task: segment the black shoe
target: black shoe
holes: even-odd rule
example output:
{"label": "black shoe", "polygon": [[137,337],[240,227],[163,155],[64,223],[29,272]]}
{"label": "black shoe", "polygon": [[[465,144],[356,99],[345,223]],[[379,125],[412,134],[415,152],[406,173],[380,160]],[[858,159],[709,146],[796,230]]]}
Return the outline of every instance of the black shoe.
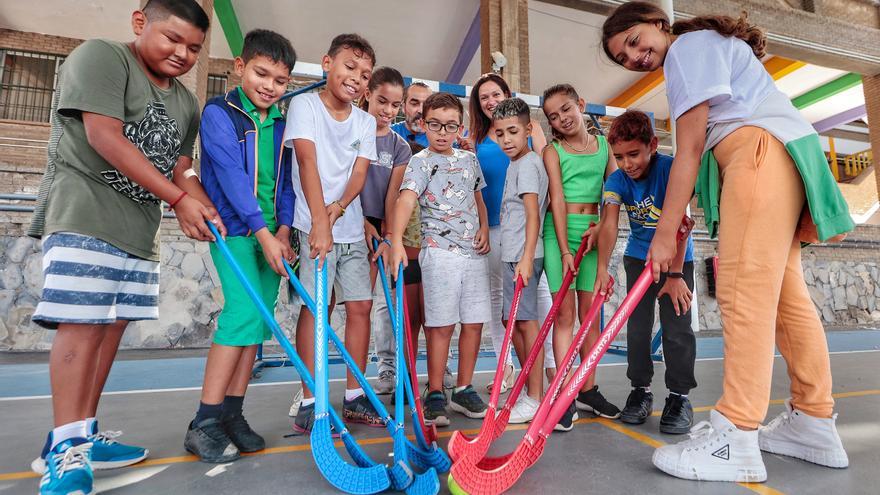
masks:
{"label": "black shoe", "polygon": [[595,386],[588,391],[579,393],[575,402],[577,409],[591,412],[595,415],[610,419],[616,419],[620,417],[620,409],[608,402],[598,390],[598,386]]}
{"label": "black shoe", "polygon": [[625,423],[632,424],[643,424],[652,413],[653,399],[653,394],[640,387],[636,387],[630,393],[627,399],[626,404],[620,415],[620,420]]}
{"label": "black shoe", "polygon": [[450,423],[446,410],[447,401],[445,395],[442,391],[431,391],[426,396],[424,400],[424,416],[426,424],[438,427],[448,426]]}
{"label": "black shoe", "polygon": [[314,402],[308,405],[303,405],[301,404],[295,417],[292,427],[295,432],[300,435],[310,434],[314,421],[314,416],[315,404]]}
{"label": "black shoe", "polygon": [[197,425],[191,422],[187,431],[184,445],[186,450],[199,457],[202,462],[211,463],[225,463],[233,461],[240,457],[240,451],[225,432],[219,420],[214,418],[209,418],[202,421]]}
{"label": "black shoe", "polygon": [[449,408],[466,416],[473,419],[482,419],[486,414],[487,406],[475,390],[472,385],[468,385],[462,390],[456,393],[453,389]]}
{"label": "black shoe", "polygon": [[[297,435],[305,435],[310,434],[313,426],[315,415],[315,404],[314,402],[308,405],[300,405],[292,426],[296,436]],[[336,431],[331,421],[331,433],[334,438],[339,438],[339,435]]]}
{"label": "black shoe", "polygon": [[344,399],[343,406],[343,418],[346,423],[360,423],[375,427],[381,427],[385,426],[385,422],[378,414],[373,406],[365,395],[361,395],[351,401]]}
{"label": "black shoe", "polygon": [[[389,402],[388,402],[390,407],[394,407],[396,404],[396,390],[395,392],[391,392]],[[409,400],[408,396],[405,392],[403,396],[403,401],[404,405],[409,406]]]}
{"label": "black shoe", "polygon": [[241,452],[248,453],[256,452],[265,449],[265,442],[264,438],[252,430],[242,414],[236,414],[234,415],[221,417],[221,424],[227,435]]}
{"label": "black shoe", "polygon": [[554,431],[567,432],[572,430],[575,422],[578,418],[577,408],[573,402],[569,407],[566,412],[559,421],[554,427]]}
{"label": "black shoe", "polygon": [[667,397],[660,421],[660,432],[670,434],[683,434],[689,432],[693,423],[693,411],[692,406],[688,398],[677,394],[672,393]]}

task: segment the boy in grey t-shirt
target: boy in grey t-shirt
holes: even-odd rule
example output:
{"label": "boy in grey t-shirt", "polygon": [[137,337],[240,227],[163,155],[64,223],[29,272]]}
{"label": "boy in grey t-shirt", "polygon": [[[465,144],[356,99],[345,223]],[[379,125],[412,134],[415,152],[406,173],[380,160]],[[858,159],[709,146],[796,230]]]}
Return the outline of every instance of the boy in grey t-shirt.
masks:
{"label": "boy in grey t-shirt", "polygon": [[[516,335],[511,336],[514,341],[518,340],[517,355],[522,366],[534,344],[543,347],[543,342],[537,343],[539,313],[538,308],[538,287],[543,268],[542,219],[548,207],[548,177],[540,156],[529,149],[528,138],[531,133],[529,106],[520,98],[511,98],[500,103],[495,109],[493,115],[495,136],[499,146],[511,160],[506,174],[501,207],[501,255],[503,275],[503,319],[506,323],[509,318],[517,278],[522,277],[524,285],[516,314]],[[528,394],[520,397],[511,412],[509,423],[525,423],[531,420],[537,411],[542,394],[543,382],[543,355],[542,353],[528,374]]]}
{"label": "boy in grey t-shirt", "polygon": [[471,384],[480,342],[483,323],[491,320],[488,274],[488,225],[487,212],[480,191],[486,184],[474,153],[451,148],[461,128],[463,108],[457,97],[448,93],[435,93],[425,101],[423,123],[430,146],[413,156],[407,167],[394,211],[391,232],[392,242],[391,269],[397,279],[402,279],[397,267],[407,259],[401,238],[416,202],[420,205],[422,244],[419,260],[422,274],[428,358],[429,392],[425,399],[425,419],[437,426],[448,426],[443,380],[452,333],[456,324],[461,324],[457,381],[449,407],[471,418],[485,417],[486,406]]}

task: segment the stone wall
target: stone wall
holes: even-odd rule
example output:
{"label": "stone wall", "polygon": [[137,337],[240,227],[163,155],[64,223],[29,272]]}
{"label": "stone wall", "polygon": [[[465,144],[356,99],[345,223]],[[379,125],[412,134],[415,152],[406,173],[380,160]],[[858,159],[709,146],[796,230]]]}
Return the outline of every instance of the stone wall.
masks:
{"label": "stone wall", "polygon": [[[160,288],[160,321],[132,323],[122,342],[123,348],[174,348],[207,346],[223,301],[218,279],[205,243],[197,243],[169,233],[163,236]],[[826,326],[880,325],[880,260],[877,255],[880,227],[860,226],[844,244],[836,246],[818,245],[804,249],[803,261],[809,291]],[[37,303],[42,282],[41,259],[38,242],[25,236],[0,236],[0,350],[44,350],[49,349],[53,333],[30,323],[30,317]],[[695,246],[695,265],[698,290],[700,329],[717,330],[722,327],[716,300],[708,295],[704,259],[715,254],[716,242],[697,232]],[[605,308],[606,317],[610,316],[625,294],[625,275],[621,261],[625,241],[621,238],[611,264],[617,267],[615,294]],[[298,308],[286,303],[288,299],[286,288],[282,288],[276,315],[289,335],[294,325]],[[333,318],[334,327],[341,330],[342,316],[337,310]]]}

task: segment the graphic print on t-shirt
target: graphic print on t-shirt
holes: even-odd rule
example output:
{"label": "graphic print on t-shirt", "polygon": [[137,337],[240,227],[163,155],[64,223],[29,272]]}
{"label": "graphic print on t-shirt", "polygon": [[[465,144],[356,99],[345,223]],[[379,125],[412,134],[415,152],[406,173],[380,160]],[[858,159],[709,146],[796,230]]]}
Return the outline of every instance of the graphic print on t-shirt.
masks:
{"label": "graphic print on t-shirt", "polygon": [[627,211],[631,220],[645,227],[656,228],[662,210],[654,206],[654,196],[650,195],[632,205],[624,205]]}
{"label": "graphic print on t-shirt", "polygon": [[[153,101],[147,105],[143,119],[139,121],[125,122],[123,126],[123,135],[133,143],[146,157],[160,173],[170,180],[175,165],[179,156],[182,140],[181,134],[175,120],[168,115],[164,103],[160,101]],[[155,204],[159,202],[159,198],[137,184],[117,170],[113,169],[101,172],[102,178],[117,191],[125,195],[137,203],[142,204],[151,203]]]}
{"label": "graphic print on t-shirt", "polygon": [[389,169],[393,168],[393,157],[391,153],[386,151],[378,151],[378,159],[371,164],[373,166],[377,166]]}

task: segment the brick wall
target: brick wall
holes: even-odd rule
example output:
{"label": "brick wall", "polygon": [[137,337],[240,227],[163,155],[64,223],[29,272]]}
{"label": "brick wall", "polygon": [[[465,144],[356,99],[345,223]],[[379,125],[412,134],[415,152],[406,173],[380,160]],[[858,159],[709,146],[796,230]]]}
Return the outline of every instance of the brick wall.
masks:
{"label": "brick wall", "polygon": [[4,48],[35,52],[47,53],[57,55],[66,55],[83,42],[83,40],[58,36],[27,32],[18,31],[2,28],[0,28],[0,47]]}

